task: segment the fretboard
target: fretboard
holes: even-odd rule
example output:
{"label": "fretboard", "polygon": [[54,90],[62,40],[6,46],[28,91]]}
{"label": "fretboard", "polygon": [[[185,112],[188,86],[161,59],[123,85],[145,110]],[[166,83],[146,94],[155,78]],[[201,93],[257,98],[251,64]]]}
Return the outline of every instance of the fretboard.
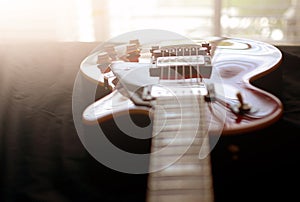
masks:
{"label": "fretboard", "polygon": [[157,98],[154,112],[152,142],[150,161],[147,196],[146,202],[213,202],[213,189],[209,151],[209,140],[207,133],[205,114],[205,106],[203,96],[194,96],[166,97]]}

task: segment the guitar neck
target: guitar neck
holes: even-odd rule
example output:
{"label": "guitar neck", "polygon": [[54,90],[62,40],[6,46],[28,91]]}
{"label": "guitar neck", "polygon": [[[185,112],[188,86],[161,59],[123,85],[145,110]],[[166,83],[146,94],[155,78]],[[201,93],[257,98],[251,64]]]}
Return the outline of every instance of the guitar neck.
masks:
{"label": "guitar neck", "polygon": [[209,139],[207,135],[205,112],[206,108],[203,96],[195,96],[173,97],[169,97],[157,98],[154,111],[153,134],[150,161],[147,196],[146,202],[167,202],[171,201],[176,202],[193,202],[198,201],[213,202],[213,188],[209,150]]}

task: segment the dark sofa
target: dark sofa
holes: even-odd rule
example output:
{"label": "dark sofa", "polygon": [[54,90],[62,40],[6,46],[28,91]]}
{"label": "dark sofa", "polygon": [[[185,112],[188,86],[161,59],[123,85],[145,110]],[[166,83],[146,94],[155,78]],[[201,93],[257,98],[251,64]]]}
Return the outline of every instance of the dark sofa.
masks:
{"label": "dark sofa", "polygon": [[[147,175],[129,175],[110,170],[96,161],[85,149],[78,137],[74,124],[72,114],[72,94],[73,86],[81,62],[99,43],[63,42],[26,42],[22,43],[12,42],[1,42],[0,51],[0,201],[6,202],[23,201],[65,201],[143,201],[145,194]],[[258,80],[254,84],[280,98],[284,106],[284,114],[279,121],[267,128],[252,133],[232,136],[221,137],[212,153],[212,164],[216,202],[229,201],[270,201],[281,198],[288,202],[293,198],[299,200],[298,187],[299,180],[300,128],[300,46],[277,46],[283,52],[283,62],[277,70]]]}

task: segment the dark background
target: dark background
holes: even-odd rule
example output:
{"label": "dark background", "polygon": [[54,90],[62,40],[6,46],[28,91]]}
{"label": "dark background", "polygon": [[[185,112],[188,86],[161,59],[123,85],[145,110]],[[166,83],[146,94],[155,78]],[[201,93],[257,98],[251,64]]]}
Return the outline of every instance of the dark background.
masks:
{"label": "dark background", "polygon": [[[72,114],[72,95],[73,85],[81,62],[99,43],[38,43],[7,43],[3,42],[0,49],[0,201],[8,202],[15,201],[118,201],[143,201],[145,193],[147,176],[122,174],[104,167],[87,152],[81,143],[75,129]],[[252,133],[220,138],[212,153],[212,164],[215,194],[216,201],[261,201],[283,199],[283,201],[299,201],[298,189],[299,185],[299,157],[300,145],[299,141],[300,111],[300,46],[277,46],[283,52],[283,62],[277,70],[256,81],[255,85],[274,94],[284,103],[284,114],[279,121],[267,128]]]}

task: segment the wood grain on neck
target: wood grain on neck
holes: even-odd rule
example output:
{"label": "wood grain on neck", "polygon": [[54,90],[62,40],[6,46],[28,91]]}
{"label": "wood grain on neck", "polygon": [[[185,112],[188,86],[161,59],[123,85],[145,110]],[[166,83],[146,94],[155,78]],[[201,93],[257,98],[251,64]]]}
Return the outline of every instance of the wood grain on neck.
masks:
{"label": "wood grain on neck", "polygon": [[199,96],[195,99],[195,96],[185,96],[178,98],[179,97],[158,98],[154,110],[154,120],[153,127],[152,148],[150,160],[150,171],[148,181],[147,202],[199,202],[213,202],[213,188],[209,150],[209,140],[207,134],[205,114],[205,106],[203,97]]}

